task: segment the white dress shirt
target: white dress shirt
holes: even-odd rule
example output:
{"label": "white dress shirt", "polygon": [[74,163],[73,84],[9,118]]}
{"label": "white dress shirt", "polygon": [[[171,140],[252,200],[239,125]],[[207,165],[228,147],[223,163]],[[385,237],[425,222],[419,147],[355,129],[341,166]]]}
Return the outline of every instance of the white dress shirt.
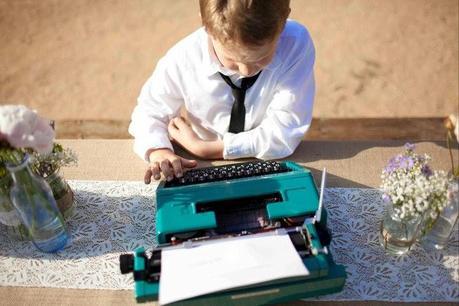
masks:
{"label": "white dress shirt", "polygon": [[231,111],[234,100],[231,89],[217,72],[227,74],[237,85],[241,78],[222,66],[211,50],[211,42],[204,28],[199,29],[179,42],[158,62],[153,74],[144,85],[138,98],[138,103],[133,112],[129,131],[134,137],[134,151],[142,158],[148,161],[147,151],[152,148],[172,148],[167,129],[168,123],[171,119],[179,115],[181,106],[185,108],[192,129],[204,140],[222,139],[224,144],[223,158],[230,159],[253,157],[264,159],[278,159],[292,154],[301,141],[311,122],[315,88],[313,69],[315,54],[313,43],[306,28],[295,21],[289,20],[280,36],[274,57],[269,65],[264,68],[254,85],[247,90],[245,100],[246,114],[244,131],[236,134],[228,132]]}

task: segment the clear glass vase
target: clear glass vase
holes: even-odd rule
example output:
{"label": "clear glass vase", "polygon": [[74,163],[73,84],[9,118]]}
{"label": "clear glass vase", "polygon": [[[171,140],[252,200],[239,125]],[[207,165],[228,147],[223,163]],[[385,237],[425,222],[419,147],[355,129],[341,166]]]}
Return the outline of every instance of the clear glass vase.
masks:
{"label": "clear glass vase", "polygon": [[453,231],[457,222],[459,214],[459,179],[454,179],[456,180],[451,181],[448,187],[447,195],[447,203],[438,217],[435,221],[432,227],[421,239],[421,244],[425,249],[429,250],[438,249],[442,249],[446,246]]}
{"label": "clear glass vase", "polygon": [[22,223],[27,229],[31,239],[35,246],[40,250],[44,252],[55,252],[65,247],[69,239],[69,236],[63,218],[58,209],[51,189],[44,179],[32,173],[29,164],[29,159],[27,154],[19,165],[11,164],[7,164],[7,168],[11,175],[13,182],[10,192],[10,199],[21,219]]}
{"label": "clear glass vase", "polygon": [[414,243],[415,243],[421,227],[422,216],[401,219],[395,212],[392,205],[389,205],[381,222],[379,239],[381,244],[387,253],[395,255],[399,255],[404,254],[410,250]]}
{"label": "clear glass vase", "polygon": [[59,170],[57,170],[49,175],[45,177],[46,182],[48,183],[51,189],[59,210],[64,218],[65,219],[69,219],[73,215],[74,211],[74,194],[72,190],[65,179],[61,175]]}
{"label": "clear glass vase", "polygon": [[2,231],[6,232],[9,236],[19,240],[28,240],[28,233],[19,216],[10,199],[10,191],[12,183],[12,179],[10,175],[5,175],[0,178],[0,222],[3,226]]}

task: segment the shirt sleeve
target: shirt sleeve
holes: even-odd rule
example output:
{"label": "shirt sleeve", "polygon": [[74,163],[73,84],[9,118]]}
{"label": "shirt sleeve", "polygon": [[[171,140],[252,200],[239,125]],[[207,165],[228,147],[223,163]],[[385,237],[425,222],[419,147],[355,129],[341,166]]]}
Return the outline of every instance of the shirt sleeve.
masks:
{"label": "shirt sleeve", "polygon": [[129,132],[134,138],[134,152],[147,162],[149,161],[149,157],[146,152],[151,149],[166,148],[173,150],[168,134],[167,127],[170,120],[177,115],[183,102],[183,96],[179,87],[180,75],[178,66],[174,61],[173,54],[166,54],[166,56],[159,61],[152,76],[148,79],[142,88],[139,96],[137,100],[137,104],[131,116],[131,122],[129,126]]}
{"label": "shirt sleeve", "polygon": [[315,59],[315,50],[309,35],[294,50],[293,60],[287,62],[287,67],[278,71],[282,77],[278,83],[272,100],[260,125],[249,131],[236,134],[226,133],[223,138],[224,146],[223,155],[225,159],[232,159],[248,157],[254,157],[262,159],[278,159],[286,157],[293,153],[303,138],[311,123],[313,105],[315,93],[315,85],[313,68]]}

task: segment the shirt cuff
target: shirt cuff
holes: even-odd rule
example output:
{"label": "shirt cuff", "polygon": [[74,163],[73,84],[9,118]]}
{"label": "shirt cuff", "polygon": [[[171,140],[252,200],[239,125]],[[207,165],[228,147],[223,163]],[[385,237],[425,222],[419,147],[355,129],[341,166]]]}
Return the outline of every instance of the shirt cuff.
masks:
{"label": "shirt cuff", "polygon": [[155,134],[153,135],[148,135],[141,138],[143,139],[136,138],[134,141],[134,152],[147,162],[149,162],[149,156],[147,156],[148,150],[152,149],[167,148],[174,151],[171,143],[167,135]]}
{"label": "shirt cuff", "polygon": [[228,133],[224,134],[223,139],[224,146],[223,153],[223,159],[234,159],[248,157],[255,157],[255,150],[253,144],[253,140],[251,136],[252,132],[248,131],[236,134],[232,133]]}

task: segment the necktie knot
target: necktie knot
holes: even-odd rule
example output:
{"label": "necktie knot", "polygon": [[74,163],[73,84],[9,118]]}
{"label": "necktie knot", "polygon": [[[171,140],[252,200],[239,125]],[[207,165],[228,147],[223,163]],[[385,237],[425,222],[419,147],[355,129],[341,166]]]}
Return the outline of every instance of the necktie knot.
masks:
{"label": "necktie knot", "polygon": [[256,74],[256,75],[249,77],[243,78],[241,82],[241,86],[239,87],[234,84],[231,80],[230,77],[223,74],[219,72],[219,73],[222,78],[232,89],[241,90],[248,90],[255,82],[259,76],[261,72],[261,71]]}
{"label": "necktie knot", "polygon": [[261,71],[255,75],[251,77],[247,77],[242,79],[241,85],[241,89],[246,90],[248,89],[255,83],[261,72]]}
{"label": "necktie knot", "polygon": [[261,71],[254,76],[242,79],[240,87],[236,86],[229,77],[221,73],[219,73],[225,82],[231,87],[234,99],[235,99],[231,112],[230,123],[228,131],[232,133],[238,133],[244,131],[245,119],[245,107],[244,103],[246,90],[247,90],[254,84],[261,72]]}

